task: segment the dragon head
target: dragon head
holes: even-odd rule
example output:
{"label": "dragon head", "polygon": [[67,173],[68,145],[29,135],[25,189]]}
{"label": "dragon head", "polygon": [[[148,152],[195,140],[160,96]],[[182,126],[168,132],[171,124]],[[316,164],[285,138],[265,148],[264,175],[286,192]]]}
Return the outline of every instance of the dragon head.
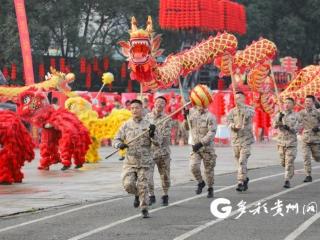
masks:
{"label": "dragon head", "polygon": [[50,72],[52,73],[48,73],[45,78],[48,80],[56,79],[57,83],[57,89],[61,92],[65,93],[69,93],[72,90],[70,86],[68,85],[75,81],[75,75],[72,73],[68,73],[66,74],[62,72],[57,71],[55,68],[51,67],[50,68]]}
{"label": "dragon head", "polygon": [[118,43],[121,47],[122,53],[127,58],[129,62],[129,66],[132,71],[131,77],[139,81],[149,81],[148,77],[149,78],[152,71],[152,67],[156,65],[155,58],[159,56],[163,53],[163,49],[159,49],[161,41],[161,35],[155,35],[153,31],[152,20],[150,15],[147,20],[147,25],[145,29],[138,29],[137,24],[135,17],[132,17],[131,24],[131,28],[129,32],[130,33],[130,37],[129,41],[121,41]]}
{"label": "dragon head", "polygon": [[37,113],[45,107],[50,105],[47,97],[45,93],[38,89],[34,88],[29,88],[28,90],[24,91],[20,94],[18,96],[17,107],[18,105],[17,111],[20,116],[26,119],[30,119],[31,118]]}

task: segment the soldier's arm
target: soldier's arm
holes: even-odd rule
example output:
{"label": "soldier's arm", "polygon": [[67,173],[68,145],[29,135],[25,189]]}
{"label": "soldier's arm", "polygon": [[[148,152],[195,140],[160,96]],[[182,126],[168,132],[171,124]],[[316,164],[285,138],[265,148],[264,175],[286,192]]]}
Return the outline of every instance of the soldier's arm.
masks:
{"label": "soldier's arm", "polygon": [[127,124],[125,124],[127,123],[123,124],[120,128],[113,141],[113,142],[112,146],[116,148],[120,148],[119,147],[123,142],[124,144],[125,138],[125,132]]}
{"label": "soldier's arm", "polygon": [[210,114],[208,121],[208,133],[202,138],[201,143],[204,145],[208,145],[212,140],[213,142],[216,132],[217,128],[216,119],[215,117]]}
{"label": "soldier's arm", "polygon": [[227,122],[229,127],[233,130],[236,128],[236,125],[234,121],[233,114],[233,110],[231,110],[227,115]]}
{"label": "soldier's arm", "polygon": [[279,114],[281,113],[277,113],[272,122],[272,127],[276,129],[283,125],[279,118],[280,117]]}

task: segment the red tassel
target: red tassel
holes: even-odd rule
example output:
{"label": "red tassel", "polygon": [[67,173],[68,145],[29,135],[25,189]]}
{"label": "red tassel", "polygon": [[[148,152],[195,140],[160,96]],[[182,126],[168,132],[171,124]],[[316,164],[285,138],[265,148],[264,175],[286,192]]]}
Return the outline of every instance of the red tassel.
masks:
{"label": "red tassel", "polygon": [[109,66],[110,62],[109,64],[109,59],[106,57],[104,57],[103,62],[103,67],[104,71],[108,70]]}
{"label": "red tassel", "polygon": [[99,70],[99,62],[97,57],[94,57],[93,62],[93,70],[94,72],[98,72]]}
{"label": "red tassel", "polygon": [[86,74],[86,80],[85,85],[87,89],[90,89],[91,87],[91,76],[92,68],[90,62],[88,65],[87,63]]}
{"label": "red tassel", "polygon": [[16,64],[11,64],[11,80],[16,80],[17,74],[17,68]]}
{"label": "red tassel", "polygon": [[45,76],[45,68],[43,63],[40,63],[38,67],[39,67],[38,72],[39,70],[39,76],[40,80],[43,80]]}
{"label": "red tassel", "polygon": [[127,66],[125,62],[124,62],[121,67],[120,74],[121,78],[124,78],[122,79],[126,78],[127,70]]}
{"label": "red tassel", "polygon": [[54,68],[56,68],[56,63],[55,58],[50,58],[50,66]]}
{"label": "red tassel", "polygon": [[2,72],[3,72],[4,77],[7,79],[9,75],[9,72],[7,67],[4,67]]}
{"label": "red tassel", "polygon": [[86,58],[82,57],[80,59],[80,73],[86,73]]}
{"label": "red tassel", "polygon": [[65,64],[66,66],[65,62],[65,58],[60,58],[60,64],[59,62],[60,66],[60,70],[61,72],[65,72]]}

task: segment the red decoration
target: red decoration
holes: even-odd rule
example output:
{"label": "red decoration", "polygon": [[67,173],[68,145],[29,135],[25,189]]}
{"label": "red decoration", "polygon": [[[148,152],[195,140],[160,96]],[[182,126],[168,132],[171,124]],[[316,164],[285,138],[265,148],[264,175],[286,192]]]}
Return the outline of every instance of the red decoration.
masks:
{"label": "red decoration", "polygon": [[56,62],[55,58],[50,58],[50,66],[54,68],[56,68]]}
{"label": "red decoration", "polygon": [[120,75],[122,79],[126,78],[127,71],[127,67],[126,63],[123,63],[121,67],[120,74]]}
{"label": "red decoration", "polygon": [[109,64],[109,59],[106,57],[104,57],[103,62],[103,67],[104,71],[108,70],[109,66],[110,62]]}
{"label": "red decoration", "polygon": [[87,89],[90,89],[91,85],[91,78],[92,68],[90,63],[87,64],[86,73],[86,80],[85,85]]}
{"label": "red decoration", "polygon": [[65,72],[65,67],[66,63],[65,62],[65,58],[60,58],[60,64],[59,62],[60,66],[60,70],[61,72]]}
{"label": "red decoration", "polygon": [[80,59],[80,73],[86,73],[86,58],[82,57]]}
{"label": "red decoration", "polygon": [[128,83],[127,92],[132,92],[133,90],[132,81],[130,77],[128,80]]}
{"label": "red decoration", "polygon": [[173,29],[177,30],[181,29],[196,28],[207,31],[218,31],[225,30],[242,34],[246,33],[246,15],[244,6],[240,4],[226,0],[161,0],[160,2],[159,21],[161,28],[168,29]]}
{"label": "red decoration", "polygon": [[97,57],[94,57],[93,62],[93,70],[94,72],[98,72],[99,70],[99,62]]}
{"label": "red decoration", "polygon": [[40,80],[44,80],[45,74],[45,68],[43,63],[41,63],[40,62],[38,71]]}
{"label": "red decoration", "polygon": [[16,64],[11,64],[11,80],[16,80],[17,74],[17,68]]}
{"label": "red decoration", "polygon": [[224,80],[222,79],[218,79],[218,87],[217,85],[218,90],[223,90],[224,88]]}
{"label": "red decoration", "polygon": [[7,79],[9,75],[9,72],[7,67],[4,67],[2,72],[5,78]]}

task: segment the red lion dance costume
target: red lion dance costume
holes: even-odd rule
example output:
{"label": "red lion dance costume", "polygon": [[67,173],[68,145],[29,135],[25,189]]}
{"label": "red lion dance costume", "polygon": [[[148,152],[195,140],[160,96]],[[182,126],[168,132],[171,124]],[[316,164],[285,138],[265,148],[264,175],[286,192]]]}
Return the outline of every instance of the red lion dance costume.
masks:
{"label": "red lion dance costume", "polygon": [[64,166],[61,170],[69,169],[72,163],[70,159],[74,159],[75,168],[81,168],[85,161],[85,155],[91,143],[90,136],[88,131],[73,113],[61,108],[56,110],[48,102],[48,100],[45,94],[35,89],[31,89],[21,93],[18,97],[18,111],[21,116],[34,125],[41,128],[41,136],[40,153],[41,157],[40,164],[38,168],[44,170],[49,170],[50,165],[61,162]]}
{"label": "red lion dance costume", "polygon": [[18,116],[14,112],[6,110],[0,110],[0,184],[4,184],[21,183],[24,176],[20,169],[24,166],[25,161],[31,162],[34,158],[33,143],[30,135]]}

